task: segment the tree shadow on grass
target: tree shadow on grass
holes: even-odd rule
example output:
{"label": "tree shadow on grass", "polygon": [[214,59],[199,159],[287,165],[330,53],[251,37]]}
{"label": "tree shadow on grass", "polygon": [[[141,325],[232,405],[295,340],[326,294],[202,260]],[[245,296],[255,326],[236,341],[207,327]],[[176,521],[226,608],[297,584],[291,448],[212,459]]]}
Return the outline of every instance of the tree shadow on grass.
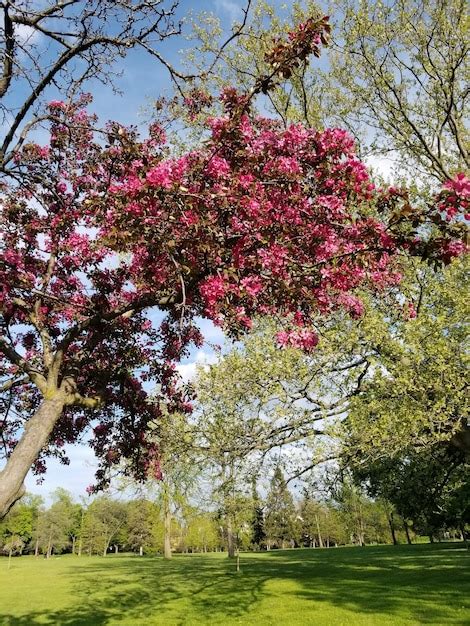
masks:
{"label": "tree shadow on grass", "polygon": [[380,614],[422,624],[470,624],[470,553],[460,544],[441,544],[437,546],[423,545],[333,549],[318,551],[312,559],[318,563],[319,570],[313,577],[311,568],[303,568],[285,553],[279,552],[277,558],[286,560],[289,566],[284,569],[284,577],[292,567],[297,568],[297,580],[303,587],[293,594],[307,602],[325,603],[365,615]]}
{"label": "tree shadow on grass", "polygon": [[130,624],[187,624],[186,612],[191,622],[207,623],[208,619],[219,619],[222,624],[224,616],[241,617],[258,602],[262,594],[262,585],[266,576],[259,576],[248,586],[242,582],[242,574],[235,573],[235,565],[232,560],[198,556],[177,556],[168,563],[159,558],[120,557],[96,561],[79,569],[71,567],[68,574],[75,579],[71,596],[71,607],[58,611],[44,611],[22,616],[5,615],[0,608],[0,626],[35,626],[41,624],[53,624],[59,626],[101,626],[112,622],[117,624],[121,621]]}
{"label": "tree shadow on grass", "polygon": [[[53,624],[59,626],[103,626],[110,623],[182,625],[190,623],[221,624],[256,617],[256,609],[260,602],[280,593],[294,606],[298,601],[308,613],[310,602],[312,607],[326,604],[366,616],[382,614],[418,623],[441,624],[465,624],[464,616],[459,620],[452,608],[463,605],[470,586],[469,555],[453,546],[405,546],[396,548],[391,547],[283,551],[242,556],[242,573],[236,574],[234,562],[211,556],[178,556],[170,562],[152,558],[122,557],[93,561],[80,568],[70,566],[68,574],[73,579],[70,608],[60,611],[46,611],[19,617],[0,614],[1,626],[35,626],[41,624]],[[275,588],[276,582],[296,582],[285,590]],[[272,618],[276,618],[274,601]]]}

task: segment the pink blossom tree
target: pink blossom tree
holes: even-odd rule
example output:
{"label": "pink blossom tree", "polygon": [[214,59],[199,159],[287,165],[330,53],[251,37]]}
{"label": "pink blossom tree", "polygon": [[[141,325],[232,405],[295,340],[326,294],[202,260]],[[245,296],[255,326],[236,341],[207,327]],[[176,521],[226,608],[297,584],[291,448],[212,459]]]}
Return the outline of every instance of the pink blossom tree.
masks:
{"label": "pink blossom tree", "polygon": [[[251,115],[250,100],[307,54],[318,51],[327,21],[304,24],[285,43],[277,43],[272,56],[273,74],[262,78],[248,95],[229,89],[221,95],[226,114],[209,122],[210,138],[198,149],[175,158],[168,157],[162,128],[151,125],[146,139],[114,122],[100,132],[93,131],[96,121],[86,110],[87,98],[68,104],[58,100],[50,103],[51,132],[49,145],[26,144],[16,153],[11,183],[2,186],[0,270],[0,356],[1,400],[5,409],[0,422],[0,435],[6,462],[0,474],[0,514],[4,515],[23,492],[23,481],[30,468],[43,473],[47,454],[64,458],[63,445],[77,441],[87,429],[93,429],[92,445],[100,460],[96,488],[106,485],[110,468],[122,462],[139,478],[160,474],[158,447],[148,431],[158,425],[160,402],[149,402],[147,390],[157,384],[159,399],[169,411],[191,411],[190,401],[177,381],[176,364],[191,346],[203,343],[196,318],[207,317],[235,335],[249,328],[253,315],[279,315],[292,318],[292,330],[279,336],[279,343],[313,349],[317,341],[311,320],[340,306],[359,316],[362,306],[354,292],[359,287],[382,288],[399,281],[399,256],[404,253],[448,260],[463,251],[460,214],[468,202],[469,182],[462,177],[449,181],[433,205],[411,208],[405,190],[375,188],[363,163],[355,156],[353,139],[341,129],[318,131],[295,125],[285,128],[272,120]],[[427,237],[426,222],[433,222],[433,237]]]}

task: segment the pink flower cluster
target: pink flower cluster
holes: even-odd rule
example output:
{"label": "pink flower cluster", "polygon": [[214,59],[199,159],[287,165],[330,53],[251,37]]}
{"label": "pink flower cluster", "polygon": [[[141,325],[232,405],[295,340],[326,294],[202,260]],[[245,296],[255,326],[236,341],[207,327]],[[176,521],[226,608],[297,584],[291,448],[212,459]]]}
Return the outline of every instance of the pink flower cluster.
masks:
{"label": "pink flower cluster", "polygon": [[276,334],[276,339],[280,346],[285,347],[297,348],[308,352],[313,350],[318,345],[318,335],[310,329],[306,328],[298,328],[288,331],[281,331]]}
{"label": "pink flower cluster", "polygon": [[174,160],[163,161],[148,171],[146,177],[147,182],[151,185],[161,187],[165,189],[170,189],[176,184],[181,184],[188,167],[188,161],[187,157],[182,157],[182,158]]}
{"label": "pink flower cluster", "polygon": [[454,178],[445,182],[443,186],[443,191],[441,194],[441,201],[440,208],[446,215],[448,222],[460,213],[465,213],[465,220],[470,220],[470,214],[468,210],[470,206],[470,180],[464,173],[458,173]]}
{"label": "pink flower cluster", "polygon": [[206,168],[206,172],[211,176],[217,179],[222,178],[227,175],[230,171],[230,166],[226,159],[220,157],[215,154],[210,160]]}
{"label": "pink flower cluster", "polygon": [[205,302],[208,311],[213,311],[216,303],[225,296],[227,289],[227,285],[223,278],[219,276],[210,276],[200,285],[199,290]]}

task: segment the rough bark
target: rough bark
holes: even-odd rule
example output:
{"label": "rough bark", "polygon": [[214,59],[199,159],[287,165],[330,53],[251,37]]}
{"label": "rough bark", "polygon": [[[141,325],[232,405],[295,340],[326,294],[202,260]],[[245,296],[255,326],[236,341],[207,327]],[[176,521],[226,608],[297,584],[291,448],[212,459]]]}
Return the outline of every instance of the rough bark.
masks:
{"label": "rough bark", "polygon": [[322,548],[323,548],[323,542],[320,529],[319,519],[318,515],[315,515],[316,523],[318,538],[319,547]]}
{"label": "rough bark", "polygon": [[46,554],[46,558],[48,559],[51,557],[52,553],[52,536],[50,532],[49,536]]}
{"label": "rough bark", "polygon": [[54,397],[43,400],[36,412],[28,422],[25,427],[24,433],[8,459],[6,465],[0,473],[0,520],[6,515],[12,506],[25,493],[24,479],[42,449],[47,443],[54,426],[62,413],[65,403],[63,395],[58,392]]}
{"label": "rough bark", "polygon": [[468,542],[467,535],[464,523],[461,523],[460,526],[461,533],[464,544],[464,546],[468,549],[470,549],[470,543]]}
{"label": "rough bark", "polygon": [[228,516],[226,533],[227,531],[227,550],[229,558],[235,558],[235,543],[231,518]]}
{"label": "rough bark", "polygon": [[84,511],[82,508],[81,515],[80,525],[79,538],[78,551],[77,555],[80,556],[82,555],[83,540],[83,536],[84,516]]}
{"label": "rough bark", "polygon": [[403,520],[403,525],[405,533],[406,534],[407,544],[410,545],[412,544],[411,536],[410,536],[408,524],[406,520]]}
{"label": "rough bark", "polygon": [[395,531],[395,527],[392,513],[390,513],[388,517],[388,521],[392,538],[393,545],[397,545],[397,540]]}
{"label": "rough bark", "polygon": [[167,495],[164,499],[164,559],[172,559],[171,540],[171,510],[170,505],[169,498]]}

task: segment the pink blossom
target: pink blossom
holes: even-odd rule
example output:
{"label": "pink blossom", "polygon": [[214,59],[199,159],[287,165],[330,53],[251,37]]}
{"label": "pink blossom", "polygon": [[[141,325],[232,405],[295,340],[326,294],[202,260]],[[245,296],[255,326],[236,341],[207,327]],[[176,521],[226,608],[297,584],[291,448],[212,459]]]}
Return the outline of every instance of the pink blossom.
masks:
{"label": "pink blossom", "polygon": [[67,106],[64,101],[58,100],[53,100],[48,103],[48,107],[52,110],[56,109],[59,110],[66,110]]}
{"label": "pink blossom", "polygon": [[250,296],[255,297],[261,292],[263,288],[263,284],[261,280],[258,276],[250,276],[242,279],[241,284],[245,290]]}
{"label": "pink blossom", "polygon": [[200,292],[204,299],[207,305],[211,307],[219,300],[225,295],[227,286],[223,278],[219,276],[213,276],[208,278],[200,285]]}
{"label": "pink blossom", "polygon": [[185,210],[182,214],[181,220],[184,225],[191,226],[196,224],[200,221],[198,216],[194,211],[190,210]]}
{"label": "pink blossom", "polygon": [[270,270],[274,274],[280,274],[285,266],[288,255],[288,250],[284,246],[277,244],[272,244],[266,249],[262,249],[259,253],[263,268]]}
{"label": "pink blossom", "polygon": [[110,186],[110,193],[118,193],[127,195],[132,196],[138,193],[142,188],[143,184],[139,177],[135,175],[130,175],[121,181]]}
{"label": "pink blossom", "polygon": [[263,170],[267,173],[271,171],[274,171],[280,174],[295,175],[299,174],[301,172],[301,168],[298,159],[294,157],[280,156],[268,162]]}
{"label": "pink blossom", "polygon": [[417,312],[413,302],[408,302],[407,307],[408,318],[411,319],[413,319],[417,317]]}
{"label": "pink blossom", "polygon": [[215,155],[210,160],[206,168],[206,172],[211,176],[215,178],[220,178],[228,174],[230,170],[230,166],[228,162],[223,158]]}
{"label": "pink blossom", "polygon": [[156,186],[160,186],[167,189],[172,187],[173,182],[172,175],[172,165],[170,161],[165,161],[160,163],[155,167],[147,172],[146,178],[149,183]]}
{"label": "pink blossom", "polygon": [[340,304],[350,313],[352,317],[357,318],[362,316],[364,312],[364,306],[361,300],[357,297],[351,294],[346,293],[342,293],[338,298],[339,305]]}
{"label": "pink blossom", "polygon": [[442,245],[441,250],[442,255],[445,261],[449,261],[453,258],[461,255],[467,251],[468,247],[465,242],[458,240],[453,240],[446,242]]}
{"label": "pink blossom", "polygon": [[168,189],[174,185],[182,182],[183,177],[187,170],[188,166],[188,156],[184,156],[179,159],[175,160],[162,161],[158,165],[147,172],[146,179],[151,185],[158,186]]}
{"label": "pink blossom", "polygon": [[470,179],[463,173],[458,173],[454,178],[449,180],[444,183],[443,188],[453,191],[459,195],[465,198],[470,198]]}
{"label": "pink blossom", "polygon": [[294,330],[277,332],[276,337],[279,344],[284,347],[288,347],[297,348],[308,352],[314,349],[318,343],[318,335],[313,330],[306,328],[300,328]]}

